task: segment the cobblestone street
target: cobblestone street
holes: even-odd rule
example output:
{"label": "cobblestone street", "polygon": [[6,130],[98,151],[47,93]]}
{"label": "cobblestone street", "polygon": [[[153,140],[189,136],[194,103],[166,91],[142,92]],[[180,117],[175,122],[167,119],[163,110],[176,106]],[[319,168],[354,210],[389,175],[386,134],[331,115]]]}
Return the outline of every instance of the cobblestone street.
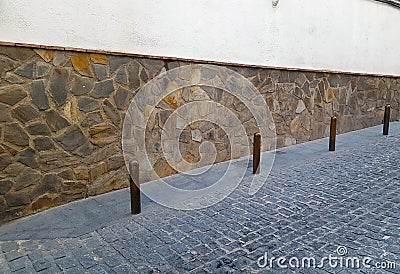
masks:
{"label": "cobblestone street", "polygon": [[[57,221],[52,210],[4,225],[0,227],[0,273],[218,273],[400,273],[400,123],[392,123],[391,136],[381,136],[381,126],[362,131],[338,136],[337,152],[327,153],[327,139],[282,149],[276,153],[277,162],[262,189],[253,196],[248,195],[248,186],[252,176],[250,167],[242,184],[224,201],[206,209],[191,211],[172,210],[147,201],[141,215],[129,216],[128,192],[124,190],[114,194],[114,200],[124,197],[124,202],[119,205],[124,214],[109,221],[101,219],[102,209],[98,207],[96,212],[86,218],[87,225],[77,217],[58,223],[57,229],[51,227],[51,223]],[[271,268],[263,268],[258,265],[262,256],[268,253],[268,258],[285,256],[287,266],[289,258],[315,257],[318,264],[322,257],[332,255],[337,257],[339,252],[345,257],[371,258],[367,263],[371,268],[360,265],[360,269],[330,266],[327,262],[320,268],[310,268],[306,267],[279,269],[276,259]],[[71,204],[90,208],[90,203],[102,201],[100,197]],[[376,263],[388,266],[390,262],[396,262],[396,268],[378,269]],[[84,226],[81,231],[70,230],[71,222],[75,226]],[[47,224],[38,222],[34,219],[47,220]],[[112,207],[113,202],[109,202],[104,208]]]}

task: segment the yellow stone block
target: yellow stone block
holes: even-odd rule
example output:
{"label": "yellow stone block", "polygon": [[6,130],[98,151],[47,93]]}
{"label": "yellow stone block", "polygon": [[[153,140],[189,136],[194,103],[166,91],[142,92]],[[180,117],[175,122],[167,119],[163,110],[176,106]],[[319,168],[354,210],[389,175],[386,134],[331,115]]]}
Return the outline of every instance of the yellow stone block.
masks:
{"label": "yellow stone block", "polygon": [[85,76],[93,76],[93,72],[90,63],[89,58],[89,54],[83,53],[75,53],[72,57],[71,59],[72,63],[73,66],[76,71]]}
{"label": "yellow stone block", "polygon": [[92,61],[93,62],[97,64],[106,64],[104,65],[108,64],[108,60],[106,55],[100,54],[90,54],[90,58]]}
{"label": "yellow stone block", "polygon": [[34,49],[34,50],[45,62],[49,62],[53,59],[54,53],[52,50],[40,49]]}

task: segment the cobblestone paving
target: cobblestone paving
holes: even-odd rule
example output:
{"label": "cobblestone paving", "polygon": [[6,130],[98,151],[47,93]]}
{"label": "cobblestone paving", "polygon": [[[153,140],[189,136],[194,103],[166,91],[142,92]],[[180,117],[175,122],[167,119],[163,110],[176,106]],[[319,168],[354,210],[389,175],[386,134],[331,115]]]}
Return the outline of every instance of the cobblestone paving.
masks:
{"label": "cobblestone paving", "polygon": [[[255,196],[248,196],[247,190],[251,175],[247,175],[244,183],[224,201],[207,209],[195,211],[177,211],[154,205],[140,215],[117,222],[80,237],[39,240],[10,241],[0,242],[0,273],[85,273],[275,273],[400,273],[400,148],[400,135],[375,139],[367,145],[360,145],[344,151],[329,154],[308,162],[299,161],[297,166],[273,171],[262,189]],[[294,268],[280,270],[273,264],[273,269],[261,268],[257,265],[258,258],[268,252],[269,257],[296,257],[313,256],[317,258],[336,254],[338,246],[347,247],[347,256],[372,257],[371,265],[380,262],[396,262],[396,269],[361,268],[357,269],[332,268],[327,263],[320,269]]]}

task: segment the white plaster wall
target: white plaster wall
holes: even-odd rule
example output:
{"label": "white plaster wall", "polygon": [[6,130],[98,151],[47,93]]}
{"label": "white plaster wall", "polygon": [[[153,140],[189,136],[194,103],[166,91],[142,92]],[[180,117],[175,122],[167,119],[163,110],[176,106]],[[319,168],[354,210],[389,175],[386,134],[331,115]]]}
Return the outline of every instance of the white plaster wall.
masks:
{"label": "white plaster wall", "polygon": [[280,0],[277,8],[273,8],[270,0],[88,0],[0,0],[0,41],[95,49],[142,54],[282,67],[317,69],[384,74],[400,75],[400,32],[398,28],[400,21],[400,10],[392,7],[369,0]]}

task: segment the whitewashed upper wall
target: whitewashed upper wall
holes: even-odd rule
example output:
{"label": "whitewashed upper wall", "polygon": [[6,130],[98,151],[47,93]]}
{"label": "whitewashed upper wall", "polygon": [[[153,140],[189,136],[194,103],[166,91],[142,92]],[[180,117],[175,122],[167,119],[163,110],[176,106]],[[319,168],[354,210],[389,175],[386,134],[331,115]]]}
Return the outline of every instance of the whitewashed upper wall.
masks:
{"label": "whitewashed upper wall", "polygon": [[368,0],[280,0],[277,7],[273,9],[271,0],[90,0],[0,0],[0,41],[93,49],[151,55],[282,67],[331,70],[383,74],[400,75],[400,10],[387,5]]}

